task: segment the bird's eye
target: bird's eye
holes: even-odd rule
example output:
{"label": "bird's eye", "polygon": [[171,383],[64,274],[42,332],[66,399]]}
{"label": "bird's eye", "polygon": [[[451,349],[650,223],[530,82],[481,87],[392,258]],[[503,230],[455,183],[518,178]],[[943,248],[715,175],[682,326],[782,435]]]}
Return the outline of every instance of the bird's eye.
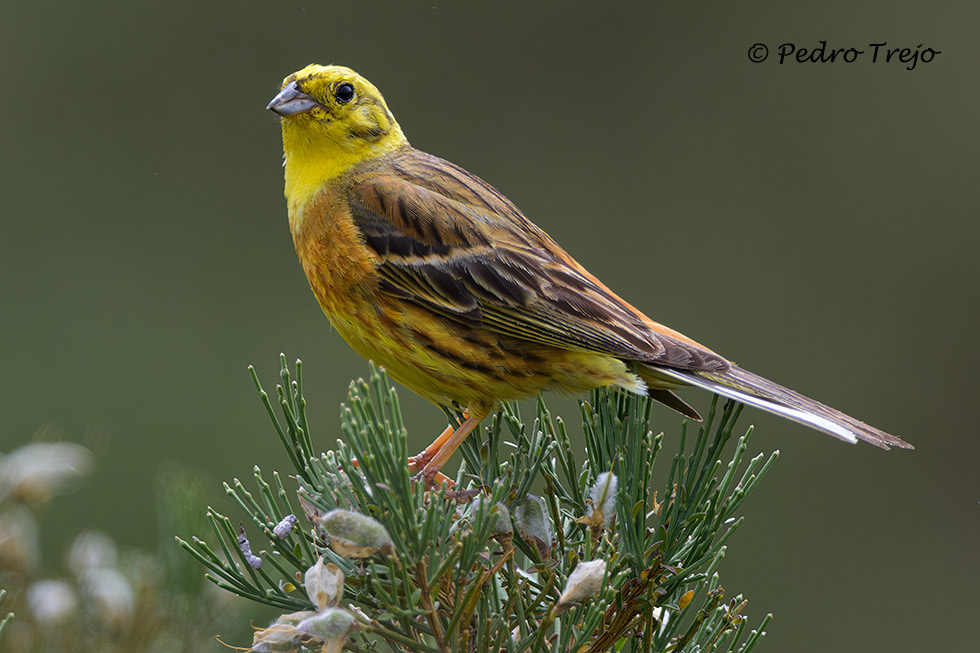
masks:
{"label": "bird's eye", "polygon": [[351,83],[345,82],[337,86],[334,91],[334,96],[340,103],[345,104],[349,102],[353,99],[355,94],[354,87]]}

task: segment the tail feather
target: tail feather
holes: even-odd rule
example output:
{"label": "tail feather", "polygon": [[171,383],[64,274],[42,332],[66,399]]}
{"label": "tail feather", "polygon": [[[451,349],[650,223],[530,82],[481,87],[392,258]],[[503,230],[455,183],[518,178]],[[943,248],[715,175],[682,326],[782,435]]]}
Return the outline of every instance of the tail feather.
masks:
{"label": "tail feather", "polygon": [[683,384],[696,386],[735,400],[787,418],[851,443],[861,440],[886,450],[893,446],[906,449],[915,449],[911,444],[832,408],[739,367],[733,365],[725,372],[699,372],[660,367],[645,367],[644,372],[650,371],[651,376],[678,381]]}
{"label": "tail feather", "polygon": [[656,388],[647,388],[647,395],[653,399],[683,415],[696,421],[702,421],[701,415],[691,406],[675,394],[669,390]]}

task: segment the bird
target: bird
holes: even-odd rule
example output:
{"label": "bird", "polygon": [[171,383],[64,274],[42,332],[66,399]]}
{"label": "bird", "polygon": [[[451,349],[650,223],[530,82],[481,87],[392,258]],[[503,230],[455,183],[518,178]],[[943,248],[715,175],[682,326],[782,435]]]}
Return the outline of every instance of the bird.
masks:
{"label": "bird", "polygon": [[280,116],[288,221],[297,255],[318,303],[333,327],[358,354],[385,368],[390,377],[437,405],[463,411],[464,418],[408,463],[430,482],[464,439],[504,402],[532,397],[547,389],[574,394],[609,385],[647,396],[694,420],[702,417],[674,391],[690,385],[781,416],[853,444],[860,440],[882,448],[915,448],[904,440],[751,372],[683,334],[653,320],[605,286],[493,186],[459,166],[412,147],[376,86],[345,66],[311,64],[286,77],[267,108]]}

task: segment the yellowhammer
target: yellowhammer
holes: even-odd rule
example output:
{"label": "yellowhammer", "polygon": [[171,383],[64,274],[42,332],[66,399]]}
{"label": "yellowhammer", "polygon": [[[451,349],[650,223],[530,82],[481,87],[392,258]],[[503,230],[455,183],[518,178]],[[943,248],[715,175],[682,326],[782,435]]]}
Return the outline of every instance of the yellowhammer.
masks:
{"label": "yellowhammer", "polygon": [[849,442],[863,440],[880,447],[913,448],[902,440],[743,369],[687,337],[646,317],[587,271],[495,188],[458,166],[411,147],[378,90],[367,80],[346,67],[311,65],[287,77],[268,108],[280,115],[285,157],[285,193],[294,245],[310,284],[329,321],[357,353],[385,367],[391,377],[436,404],[467,409],[467,419],[454,431],[449,429],[411,463],[431,480],[466,436],[503,401],[526,398],[548,388],[576,393],[611,384],[648,396],[698,420],[698,413],[671,391],[682,386],[697,386],[785,417]]}

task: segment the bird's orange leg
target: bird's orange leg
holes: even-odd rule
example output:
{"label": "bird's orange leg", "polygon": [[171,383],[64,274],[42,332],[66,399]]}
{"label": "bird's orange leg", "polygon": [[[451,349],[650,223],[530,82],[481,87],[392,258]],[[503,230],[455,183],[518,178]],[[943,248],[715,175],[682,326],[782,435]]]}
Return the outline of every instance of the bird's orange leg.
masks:
{"label": "bird's orange leg", "polygon": [[[432,480],[433,484],[438,485],[448,485],[450,488],[454,486],[454,481],[447,476],[441,473],[437,473]],[[409,457],[409,470],[413,472],[419,469],[413,464],[416,457]],[[356,458],[352,458],[353,467],[359,467],[359,464]],[[453,428],[449,427],[450,434]]]}
{"label": "bird's orange leg", "polygon": [[439,476],[445,477],[439,473],[440,468],[444,465],[463,441],[489,414],[489,410],[469,411],[465,420],[456,428],[449,427],[437,437],[434,442],[416,456],[409,459],[409,467],[412,472],[421,468],[421,475],[430,483]]}
{"label": "bird's orange leg", "polygon": [[409,470],[413,472],[421,471],[432,459],[452,436],[454,432],[454,427],[450,424],[433,442],[417,455],[409,457],[408,462]]}

